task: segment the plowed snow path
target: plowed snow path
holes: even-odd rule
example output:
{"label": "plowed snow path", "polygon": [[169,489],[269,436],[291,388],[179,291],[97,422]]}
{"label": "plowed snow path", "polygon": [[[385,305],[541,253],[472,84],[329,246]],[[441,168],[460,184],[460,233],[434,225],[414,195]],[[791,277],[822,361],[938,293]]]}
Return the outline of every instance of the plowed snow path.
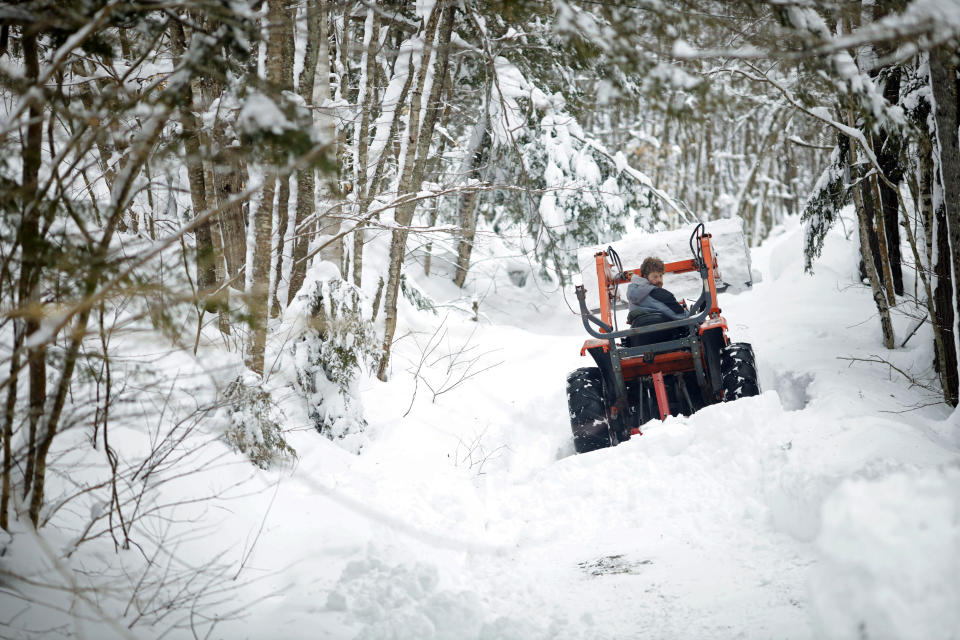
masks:
{"label": "plowed snow path", "polygon": [[[347,638],[806,638],[824,634],[846,636],[881,624],[869,595],[888,576],[867,561],[849,570],[866,578],[858,605],[824,603],[815,596],[852,580],[843,563],[823,552],[833,537],[854,537],[871,528],[868,515],[847,522],[823,521],[824,503],[845,505],[839,486],[853,478],[882,482],[898,473],[938,473],[958,464],[957,442],[941,406],[900,413],[918,401],[917,392],[876,365],[851,365],[836,356],[866,357],[882,350],[868,292],[850,284],[855,269],[849,247],[833,236],[815,277],[803,275],[796,227],[754,254],[765,279],[751,293],[720,299],[734,338],[755,344],[763,395],[705,409],[692,417],[650,424],[643,435],[612,449],[572,456],[564,386],[567,371],[591,364],[577,354],[584,332],[559,300],[541,315],[524,310],[504,293],[471,339],[486,362],[504,362],[432,402],[422,382],[407,418],[414,384],[396,363],[393,383],[364,383],[364,406],[371,425],[369,442],[360,456],[351,456],[306,431],[293,441],[302,459],[296,473],[282,481],[250,565],[265,576],[255,587],[265,598],[242,624],[222,627],[227,636]],[[908,347],[891,355],[901,366],[928,371],[930,335],[920,332]],[[450,321],[449,345],[462,345],[477,324]],[[416,348],[400,345],[396,362],[418,358]],[[908,611],[889,625],[911,620]],[[901,337],[908,319],[897,318]],[[957,563],[957,550],[943,561]]]}

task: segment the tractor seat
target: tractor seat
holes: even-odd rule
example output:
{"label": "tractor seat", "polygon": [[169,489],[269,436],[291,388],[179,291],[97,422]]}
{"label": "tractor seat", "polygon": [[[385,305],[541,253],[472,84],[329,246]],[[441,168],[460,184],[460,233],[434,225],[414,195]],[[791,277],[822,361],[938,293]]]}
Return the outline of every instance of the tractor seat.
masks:
{"label": "tractor seat", "polygon": [[[624,339],[624,347],[633,347],[681,338],[688,332],[684,326],[637,336],[631,336]],[[635,309],[629,313],[627,320],[632,328],[643,327],[671,321],[666,315],[657,311],[642,309]]]}

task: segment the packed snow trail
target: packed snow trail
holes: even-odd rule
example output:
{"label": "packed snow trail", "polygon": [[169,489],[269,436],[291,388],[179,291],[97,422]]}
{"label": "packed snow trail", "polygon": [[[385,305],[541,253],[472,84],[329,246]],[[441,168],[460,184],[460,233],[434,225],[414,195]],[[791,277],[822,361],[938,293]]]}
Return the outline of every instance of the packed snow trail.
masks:
{"label": "packed snow trail", "polygon": [[[503,362],[437,398],[403,371],[421,357],[411,340],[399,344],[392,383],[364,382],[363,401],[370,428],[362,454],[354,457],[305,429],[292,440],[301,458],[294,474],[276,474],[281,486],[250,514],[253,523],[269,508],[267,524],[254,545],[249,567],[260,577],[248,591],[251,600],[263,597],[244,620],[218,627],[224,637],[401,638],[670,638],[957,637],[960,617],[952,603],[960,601],[960,479],[957,430],[943,405],[912,409],[920,395],[884,366],[837,359],[883,355],[905,370],[929,372],[930,334],[922,329],[903,350],[883,354],[868,290],[854,284],[854,250],[835,232],[813,277],[803,274],[799,227],[795,223],[752,256],[764,279],[750,293],[720,298],[733,340],[754,343],[763,394],[646,426],[643,435],[617,447],[573,456],[565,394],[566,372],[593,363],[579,356],[583,328],[559,298],[537,302],[536,290],[504,286],[485,300],[485,322],[448,318],[446,343],[452,353],[467,343],[482,365]],[[409,326],[430,335],[441,317],[409,313]],[[903,336],[909,319],[898,315],[898,335]],[[456,292],[434,289],[435,300]]]}

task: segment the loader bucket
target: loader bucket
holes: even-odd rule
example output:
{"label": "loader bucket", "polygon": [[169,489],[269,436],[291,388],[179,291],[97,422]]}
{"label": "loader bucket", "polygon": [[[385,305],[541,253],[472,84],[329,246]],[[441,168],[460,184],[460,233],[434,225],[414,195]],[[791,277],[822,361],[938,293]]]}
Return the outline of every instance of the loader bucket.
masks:
{"label": "loader bucket", "polygon": [[[601,245],[580,248],[577,253],[578,265],[588,296],[588,307],[599,308],[597,269],[595,255],[611,246],[626,266],[638,267],[646,257],[655,256],[666,262],[688,259],[691,253],[689,228],[679,230],[651,233],[639,232],[625,236],[619,240]],[[742,220],[738,217],[709,221],[709,230],[713,249],[720,265],[720,277],[722,281],[717,288],[727,294],[744,292],[752,286],[754,279],[751,270],[750,256],[744,233]],[[665,286],[678,298],[695,299],[701,292],[702,284],[698,273],[670,274]]]}

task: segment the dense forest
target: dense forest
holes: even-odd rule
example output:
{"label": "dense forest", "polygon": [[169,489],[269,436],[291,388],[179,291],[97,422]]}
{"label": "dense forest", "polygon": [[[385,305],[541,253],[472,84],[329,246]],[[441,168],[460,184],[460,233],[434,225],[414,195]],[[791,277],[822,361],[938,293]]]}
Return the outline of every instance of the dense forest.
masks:
{"label": "dense forest", "polygon": [[[157,519],[177,519],[161,488],[237,458],[256,472],[294,461],[281,405],[293,401],[305,407],[315,434],[347,445],[368,424],[354,390],[359,376],[388,381],[402,372],[393,348],[412,333],[403,308],[481,318],[488,294],[474,276],[478,264],[495,263],[517,286],[565,287],[576,270],[576,248],[614,241],[627,233],[664,231],[739,216],[750,246],[759,247],[791,216],[804,221],[806,269],[816,274],[825,238],[851,210],[856,225],[842,230],[860,261],[860,286],[869,288],[886,350],[922,339],[934,342],[928,372],[899,371],[952,408],[958,404],[960,296],[960,5],[953,1],[908,0],[624,0],[30,0],[0,5],[0,397],[3,402],[1,527],[13,535],[28,535],[59,572],[87,544],[119,555],[133,548],[146,559],[142,569],[102,574],[119,593],[171,592],[153,600],[133,595],[122,614],[103,604],[94,587],[74,590],[88,614],[124,635],[142,628],[200,629],[177,613],[230,577],[211,568],[194,583]],[[437,302],[421,284],[439,278],[454,283],[460,297]],[[434,397],[476,374],[450,360],[454,376],[429,389]],[[0,566],[0,580],[45,581],[20,564]],[[42,596],[15,588],[1,596],[29,604]],[[891,313],[910,315],[909,330],[896,335]],[[875,366],[890,364],[879,350]]]}

